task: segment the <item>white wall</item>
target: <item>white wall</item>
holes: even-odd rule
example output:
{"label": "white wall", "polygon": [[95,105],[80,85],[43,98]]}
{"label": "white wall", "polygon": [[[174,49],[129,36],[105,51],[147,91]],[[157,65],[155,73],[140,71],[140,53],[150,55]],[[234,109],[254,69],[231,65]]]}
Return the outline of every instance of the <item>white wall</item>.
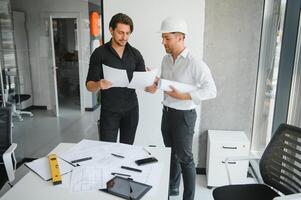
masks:
{"label": "white wall", "polygon": [[12,10],[21,11],[25,12],[26,18],[26,24],[28,33],[28,37],[32,77],[33,93],[33,104],[39,106],[44,106],[51,107],[49,88],[50,88],[49,81],[50,56],[49,36],[47,20],[50,16],[48,15],[65,16],[76,14],[80,17],[78,28],[80,29],[79,33],[80,41],[79,46],[81,51],[79,55],[79,63],[83,64],[79,66],[80,74],[81,94],[82,92],[81,102],[84,102],[83,107],[92,107],[92,102],[91,93],[86,90],[85,85],[85,81],[88,68],[90,53],[90,41],[88,9],[88,5],[87,1],[83,0],[12,0]]}
{"label": "white wall", "polygon": [[[108,1],[104,1],[104,19],[105,41],[110,40],[110,35],[108,29],[108,25],[110,20],[113,15],[119,12],[122,12],[129,15],[134,20],[134,31],[129,41],[131,45],[140,50],[145,60],[146,65],[152,67],[160,68],[162,57],[166,54],[161,43],[161,35],[156,31],[159,31],[161,22],[164,18],[174,15],[181,16],[186,19],[189,29],[189,33],[186,39],[186,46],[188,47],[202,58],[203,46],[204,14],[205,5],[204,0],[190,0],[189,2],[181,0],[154,0],[150,1],[136,0],[110,0]],[[147,145],[152,144],[163,146],[163,142],[160,129],[161,125],[162,104],[161,103],[163,96],[161,91],[154,95],[146,93],[142,91],[137,91],[139,100],[140,110],[140,117],[135,144]],[[196,160],[197,158],[199,126],[197,124],[193,148]]]}
{"label": "white wall", "polygon": [[215,82],[218,90],[217,97],[213,100],[203,102],[203,110],[200,141],[199,166],[205,166],[206,158],[207,130],[211,129],[244,131],[249,138],[251,138],[256,87],[256,81],[258,64],[261,30],[264,0],[233,0],[229,1],[213,0],[206,0],[205,30],[204,41],[204,59],[211,68],[211,71],[215,77]]}

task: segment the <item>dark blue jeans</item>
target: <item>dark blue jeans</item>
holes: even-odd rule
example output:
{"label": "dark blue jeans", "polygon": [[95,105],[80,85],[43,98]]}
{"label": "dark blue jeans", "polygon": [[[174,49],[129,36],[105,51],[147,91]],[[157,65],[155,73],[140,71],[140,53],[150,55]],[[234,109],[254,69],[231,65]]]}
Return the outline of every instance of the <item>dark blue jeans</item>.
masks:
{"label": "dark blue jeans", "polygon": [[196,173],[195,166],[193,158],[192,150],[192,146],[194,130],[196,118],[196,110],[177,110],[164,107],[163,111],[161,129],[165,146],[167,147],[171,147],[172,152],[171,153],[170,180],[170,189],[179,188],[181,176],[181,172],[182,170],[183,181],[184,187],[183,200],[193,200],[195,192],[195,181]]}
{"label": "dark blue jeans", "polygon": [[118,131],[119,129],[120,133],[120,143],[130,144],[134,144],[135,135],[138,123],[139,116],[139,112],[138,105],[130,110],[123,112],[113,112],[108,110],[102,109],[101,110],[100,114],[99,135],[100,141],[115,142],[117,141]]}

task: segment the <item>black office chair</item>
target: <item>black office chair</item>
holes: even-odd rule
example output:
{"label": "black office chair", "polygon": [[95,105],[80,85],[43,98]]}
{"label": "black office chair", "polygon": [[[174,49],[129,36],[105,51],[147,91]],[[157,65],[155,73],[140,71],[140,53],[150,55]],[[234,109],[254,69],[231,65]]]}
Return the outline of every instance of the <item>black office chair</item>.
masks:
{"label": "black office chair", "polygon": [[[12,116],[16,117],[21,121],[23,120],[22,115],[27,115],[31,117],[33,117],[33,113],[29,111],[22,111],[17,109],[17,105],[21,104],[22,102],[28,100],[32,96],[28,94],[21,94],[15,93],[15,88],[11,88],[11,79],[15,79],[11,77],[15,77],[15,72],[10,73],[9,71],[3,70],[2,69],[3,83],[3,88],[5,88],[5,98],[0,97],[2,98],[0,99],[5,99],[7,104],[12,107]],[[2,104],[1,101],[0,104]]]}
{"label": "black office chair", "polygon": [[12,115],[11,108],[3,107],[1,108],[0,109],[0,155],[1,153],[0,160],[0,189],[8,180],[10,183],[15,179],[16,161],[14,151],[16,149],[17,145],[18,144],[12,143],[12,132],[11,123]]}
{"label": "black office chair", "polygon": [[[301,188],[301,129],[287,124],[281,124],[275,133],[265,150],[260,160],[259,165],[260,172],[264,183],[260,184],[233,185],[229,185],[216,188],[213,192],[214,200],[262,200],[285,199],[282,197],[278,197],[280,192],[285,195],[291,195],[291,197],[286,199],[301,199]],[[294,195],[297,198],[293,198]]]}

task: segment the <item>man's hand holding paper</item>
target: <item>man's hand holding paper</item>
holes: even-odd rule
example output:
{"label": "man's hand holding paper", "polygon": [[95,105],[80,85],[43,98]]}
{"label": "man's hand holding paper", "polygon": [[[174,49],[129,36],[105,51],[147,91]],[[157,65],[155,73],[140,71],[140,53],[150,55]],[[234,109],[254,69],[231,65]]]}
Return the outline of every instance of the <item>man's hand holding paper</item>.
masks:
{"label": "man's hand holding paper", "polygon": [[112,83],[112,87],[127,87],[129,83],[126,70],[117,69],[104,65],[103,64],[103,69],[104,79],[111,82]]}
{"label": "man's hand holding paper", "polygon": [[152,85],[145,87],[145,91],[153,94],[157,91],[158,88],[157,87],[160,80],[160,78],[158,77],[156,77],[155,80]]}
{"label": "man's hand holding paper", "polygon": [[135,72],[133,73],[133,77],[129,85],[128,84],[128,88],[139,89],[143,89],[143,90],[147,87],[152,85],[154,82],[156,78],[157,72],[158,74],[158,69],[151,69],[153,70],[142,72]]}
{"label": "man's hand holding paper", "polygon": [[181,92],[174,87],[173,86],[169,86],[171,89],[171,91],[166,91],[166,95],[167,94],[172,97],[180,100],[191,100],[191,97],[189,93]]}
{"label": "man's hand holding paper", "polygon": [[101,79],[99,82],[101,90],[105,90],[111,88],[112,86],[112,82],[109,81],[104,79]]}
{"label": "man's hand holding paper", "polygon": [[[160,81],[158,85],[158,88],[164,91],[171,92],[174,89],[178,90],[179,92],[188,93],[186,92],[191,92],[197,90],[197,87],[192,85],[187,84],[174,81],[172,81],[164,79],[160,79]],[[170,87],[171,85],[172,87]],[[173,87],[173,89],[171,88]]]}
{"label": "man's hand holding paper", "polygon": [[147,68],[147,71],[136,71],[133,73],[133,77],[130,83],[129,82],[126,70],[117,69],[104,65],[103,66],[103,71],[104,77],[105,78],[100,81],[101,87],[103,89],[108,89],[112,87],[126,87],[134,89],[143,89],[143,90],[147,87],[152,85],[154,82],[156,78],[158,71],[157,69],[153,69]]}

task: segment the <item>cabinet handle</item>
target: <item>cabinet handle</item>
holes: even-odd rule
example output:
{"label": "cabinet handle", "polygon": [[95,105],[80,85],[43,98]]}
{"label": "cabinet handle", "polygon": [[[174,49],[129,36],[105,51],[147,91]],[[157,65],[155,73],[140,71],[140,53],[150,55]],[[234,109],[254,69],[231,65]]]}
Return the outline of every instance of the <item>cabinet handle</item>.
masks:
{"label": "cabinet handle", "polygon": [[237,149],[237,147],[232,147],[226,146],[222,146],[222,148],[227,149]]}
{"label": "cabinet handle", "polygon": [[[233,161],[229,161],[228,164],[235,164],[237,163]],[[225,164],[225,161],[222,161],[223,164]]]}

